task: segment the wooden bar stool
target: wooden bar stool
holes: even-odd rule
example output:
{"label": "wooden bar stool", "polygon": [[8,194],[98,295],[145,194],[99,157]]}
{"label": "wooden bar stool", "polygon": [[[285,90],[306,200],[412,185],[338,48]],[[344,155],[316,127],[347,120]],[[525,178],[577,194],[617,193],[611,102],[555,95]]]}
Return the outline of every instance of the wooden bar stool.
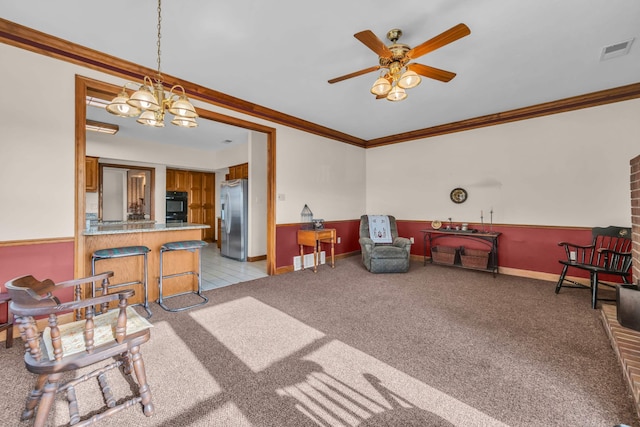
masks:
{"label": "wooden bar stool", "polygon": [[[208,298],[202,294],[201,269],[201,248],[208,245],[205,241],[197,240],[189,240],[187,241],[178,241],[166,243],[160,248],[160,260],[159,293],[158,304],[167,311],[176,312],[185,310],[202,305],[208,302]],[[197,271],[187,271],[168,275],[164,275],[163,266],[163,259],[165,252],[179,251],[186,250],[192,252],[198,252],[198,264]],[[166,296],[163,293],[163,280],[184,275],[196,275],[198,283],[197,291],[188,291]],[[163,300],[187,294],[194,294],[200,297],[202,301],[195,304],[178,308],[169,308],[164,304]]]}
{"label": "wooden bar stool", "polygon": [[[129,246],[125,247],[109,248],[95,251],[92,255],[92,275],[96,274],[95,267],[96,261],[109,259],[122,258],[136,256],[143,256],[144,263],[142,280],[133,281],[116,284],[103,283],[102,291],[102,295],[108,294],[110,289],[119,288],[134,285],[142,285],[144,299],[142,303],[131,304],[131,306],[138,305],[143,307],[148,314],[147,318],[151,318],[152,314],[149,306],[148,295],[148,260],[147,255],[150,250],[147,246]],[[92,298],[96,296],[95,284],[92,284]]]}

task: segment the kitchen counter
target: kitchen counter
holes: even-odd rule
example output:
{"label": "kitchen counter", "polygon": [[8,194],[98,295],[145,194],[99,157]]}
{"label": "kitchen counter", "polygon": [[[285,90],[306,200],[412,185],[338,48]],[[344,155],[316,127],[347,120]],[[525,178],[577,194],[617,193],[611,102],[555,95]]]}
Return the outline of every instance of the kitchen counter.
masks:
{"label": "kitchen counter", "polygon": [[186,223],[180,223],[158,224],[146,222],[120,222],[116,223],[99,223],[84,231],[82,235],[89,236],[134,233],[140,232],[144,233],[149,232],[178,231],[183,230],[194,230],[210,228],[209,225]]}
{"label": "kitchen counter", "polygon": [[[203,230],[209,228],[209,225],[186,223],[157,224],[153,223],[103,223],[90,228],[83,232],[84,246],[83,272],[85,277],[91,275],[91,263],[92,255],[95,251],[103,249],[130,246],[146,246],[151,250],[148,254],[148,281],[149,301],[155,301],[158,297],[158,279],[160,274],[159,259],[161,247],[168,242],[188,240],[202,240]],[[96,273],[112,270],[115,274],[111,282],[112,284],[128,282],[139,280],[143,271],[142,257],[124,257],[97,261],[96,266]],[[198,271],[198,254],[190,251],[175,251],[167,254],[164,258],[163,266],[165,275],[175,274],[187,271]],[[164,295],[169,295],[197,289],[197,275],[185,275],[166,280],[163,286]],[[143,292],[138,285],[135,289],[135,295],[129,303],[142,302]]]}

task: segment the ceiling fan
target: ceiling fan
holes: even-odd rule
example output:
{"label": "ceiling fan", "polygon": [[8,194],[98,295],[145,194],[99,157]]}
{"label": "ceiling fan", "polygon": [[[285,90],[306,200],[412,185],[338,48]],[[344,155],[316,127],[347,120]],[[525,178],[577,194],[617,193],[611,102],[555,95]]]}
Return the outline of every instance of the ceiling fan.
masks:
{"label": "ceiling fan", "polygon": [[420,75],[447,83],[457,75],[452,72],[416,63],[411,63],[410,61],[424,55],[470,34],[470,29],[464,24],[460,23],[436,36],[413,48],[397,41],[402,35],[401,29],[391,29],[385,37],[393,43],[389,46],[385,45],[371,30],[365,30],[355,34],[354,36],[379,56],[379,65],[371,67],[335,78],[327,81],[331,84],[382,69],[384,70],[371,88],[371,92],[376,95],[376,99],[386,98],[391,101],[401,101],[407,97],[405,89],[413,88],[421,82]]}

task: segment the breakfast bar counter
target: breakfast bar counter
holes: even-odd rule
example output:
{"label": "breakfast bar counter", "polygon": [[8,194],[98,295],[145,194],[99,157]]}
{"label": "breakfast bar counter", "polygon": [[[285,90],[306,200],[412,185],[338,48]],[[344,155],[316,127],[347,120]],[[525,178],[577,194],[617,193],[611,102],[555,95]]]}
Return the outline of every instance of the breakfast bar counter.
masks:
{"label": "breakfast bar counter", "polygon": [[[158,283],[160,272],[160,249],[165,243],[178,241],[193,240],[202,240],[203,230],[211,227],[207,225],[186,223],[157,224],[153,223],[128,223],[101,223],[84,230],[84,254],[83,258],[85,271],[90,275],[91,271],[92,254],[97,250],[132,246],[145,246],[149,248],[148,259],[148,294],[149,301],[155,301],[159,296]],[[96,261],[96,273],[107,271],[114,271],[114,276],[110,283],[115,284],[140,280],[144,269],[142,256],[108,259]],[[177,251],[163,258],[163,267],[165,275],[188,271],[198,271],[198,254],[188,251]],[[168,295],[197,289],[197,277],[193,275],[185,275],[170,280],[166,280],[163,286],[163,294]],[[135,296],[131,303],[137,303],[143,300],[142,288],[138,285],[135,289]]]}

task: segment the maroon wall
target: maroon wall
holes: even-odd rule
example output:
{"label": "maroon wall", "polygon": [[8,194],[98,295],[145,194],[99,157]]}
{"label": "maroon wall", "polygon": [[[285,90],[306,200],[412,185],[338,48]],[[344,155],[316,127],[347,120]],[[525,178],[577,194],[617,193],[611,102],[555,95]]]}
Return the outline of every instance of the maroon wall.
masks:
{"label": "maroon wall", "polygon": [[[496,225],[491,227],[485,225],[484,229],[502,233],[498,240],[499,266],[545,273],[560,274],[561,266],[557,261],[565,257],[562,247],[558,246],[559,242],[564,241],[581,244],[589,244],[591,240],[591,228]],[[431,230],[430,221],[398,221],[399,234],[405,237],[415,237],[415,243],[412,247],[412,255],[424,255],[424,239],[425,233],[421,230]],[[482,244],[462,239],[448,238],[439,241],[454,246],[463,245],[467,247],[481,249],[485,248]],[[469,224],[470,228],[483,229],[480,224]]]}
{"label": "maroon wall", "polygon": [[[521,226],[514,225],[493,225],[492,230],[503,234],[498,239],[499,251],[499,266],[542,273],[560,274],[561,266],[557,261],[565,256],[562,248],[556,244],[562,241],[583,244],[588,244],[591,240],[591,228],[581,227]],[[296,234],[301,224],[277,225],[276,234],[276,268],[289,267],[293,265],[293,257],[299,255],[299,248],[296,241]],[[341,243],[335,246],[336,254],[350,253],[359,251],[359,219],[348,220],[325,223],[325,228],[337,228],[337,236],[341,237]],[[424,253],[424,238],[425,234],[422,230],[431,229],[430,221],[415,221],[397,220],[399,234],[404,237],[414,237],[411,253],[421,257]],[[451,240],[452,245],[462,245],[475,248],[483,248],[481,243],[471,243],[467,240]],[[470,224],[471,228],[481,228],[480,224]],[[305,248],[305,253],[311,252],[312,248]],[[597,224],[596,226],[606,226],[610,224]],[[485,226],[486,231],[491,227]]]}
{"label": "maroon wall", "polygon": [[[276,226],[276,268],[293,266],[293,257],[300,255],[300,249],[297,243],[297,232],[300,228],[300,224],[286,224]],[[335,255],[353,252],[360,251],[360,247],[358,242],[359,234],[359,219],[355,220],[337,221],[325,221],[324,228],[336,228],[336,236],[341,238],[341,243],[334,245]],[[304,253],[309,253],[313,252],[313,247],[304,247]]]}
{"label": "maroon wall", "polygon": [[[57,282],[74,279],[74,242],[65,242],[30,244],[0,247],[0,291],[5,291],[4,283],[14,278],[30,274],[39,280],[50,279]],[[62,301],[69,301],[73,299],[73,289],[67,288],[55,294]],[[0,323],[6,318],[6,313],[4,308],[0,308]]]}

